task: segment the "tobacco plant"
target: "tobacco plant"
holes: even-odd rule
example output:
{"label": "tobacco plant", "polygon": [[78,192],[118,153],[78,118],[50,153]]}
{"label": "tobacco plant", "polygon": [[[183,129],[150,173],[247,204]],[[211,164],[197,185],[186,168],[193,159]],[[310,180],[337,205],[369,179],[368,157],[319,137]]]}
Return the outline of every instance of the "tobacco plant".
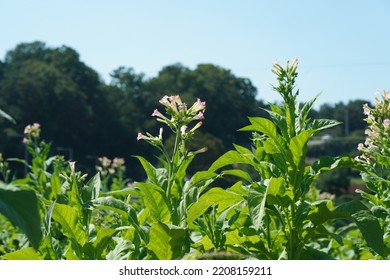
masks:
{"label": "tobacco plant", "polygon": [[[385,92],[383,103],[378,102],[376,109],[365,108],[370,126],[367,143],[358,147],[364,154],[356,160],[346,157],[324,157],[310,165],[305,162],[308,143],[318,131],[335,126],[338,122],[331,120],[310,120],[309,113],[316,98],[306,103],[297,103],[298,91],[294,89],[298,62],[283,66],[275,63],[274,68],[278,83],[274,88],[284,100],[279,104],[269,104],[269,118],[249,117],[249,124],[239,130],[252,133],[251,146],[246,147],[237,145],[214,162],[208,170],[189,174],[188,169],[194,158],[206,148],[195,151],[189,150],[189,143],[203,122],[206,104],[199,99],[189,107],[177,96],[164,96],[160,101],[165,113],[155,109],[152,115],[163,126],[157,135],[139,133],[137,139],[145,141],[157,149],[158,164],[153,164],[144,157],[136,156],[146,173],[145,181],[131,183],[124,175],[124,160],[100,157],[98,172],[87,181],[87,175],[76,170],[76,162],[66,162],[62,156],[50,156],[50,144],[40,139],[40,125],[34,124],[26,127],[23,143],[32,160],[11,159],[5,160],[0,155],[0,171],[4,182],[0,182],[0,224],[0,259],[131,259],[135,260],[158,259],[265,259],[320,259],[343,258],[387,258],[389,253],[388,156],[389,108],[389,94]],[[338,167],[353,167],[362,171],[363,177],[372,193],[361,193],[374,207],[368,206],[358,200],[333,206],[333,199],[315,191],[313,185],[321,174]],[[22,163],[28,172],[24,178],[16,178],[8,168],[8,160]],[[237,181],[230,187],[220,187],[217,179],[232,175]],[[173,133],[174,143],[172,148],[165,141],[167,132]],[[1,110],[0,115],[7,117]]]}
{"label": "tobacco plant", "polygon": [[[188,209],[198,198],[200,194],[217,176],[212,172],[197,172],[189,179],[187,169],[197,154],[204,152],[205,148],[195,151],[188,151],[188,143],[193,137],[196,131],[202,124],[204,117],[205,103],[198,99],[192,106],[188,107],[179,96],[164,96],[159,102],[164,106],[166,115],[155,109],[152,116],[156,117],[158,122],[165,124],[174,135],[174,144],[172,150],[168,149],[163,140],[163,128],[160,128],[158,136],[154,136],[149,133],[144,134],[139,133],[137,139],[145,141],[158,149],[161,167],[155,167],[143,157],[137,156],[146,173],[147,177],[146,182],[135,182],[135,189],[139,190],[138,195],[143,204],[142,216],[146,224],[150,227],[149,236],[146,246],[152,258],[163,259],[172,259],[183,258],[190,250],[191,244],[190,233],[187,223]],[[190,125],[195,121],[196,125]]]}
{"label": "tobacco plant", "polygon": [[380,221],[384,236],[383,236],[385,244],[383,255],[388,259],[390,255],[390,166],[390,92],[384,91],[382,95],[377,97],[374,103],[375,107],[371,109],[366,103],[363,108],[364,113],[367,117],[365,120],[368,126],[365,132],[368,135],[364,143],[359,144],[358,149],[362,154],[356,159],[365,167],[361,174],[369,192],[359,191],[363,198],[367,199],[372,206],[371,211]]}
{"label": "tobacco plant", "polygon": [[[283,102],[277,105],[269,104],[271,110],[263,109],[269,114],[269,118],[249,117],[250,124],[239,130],[252,132],[252,149],[235,144],[235,149],[226,153],[213,163],[208,171],[215,172],[222,169],[221,174],[237,176],[240,180],[233,186],[225,190],[220,188],[212,189],[203,195],[193,206],[189,213],[198,212],[190,216],[190,222],[196,221],[200,210],[205,212],[210,207],[217,207],[219,215],[225,215],[231,225],[228,237],[241,242],[241,245],[228,244],[230,250],[260,258],[273,259],[313,259],[332,258],[331,253],[321,249],[320,241],[324,239],[329,243],[335,241],[342,245],[342,236],[328,230],[326,226],[327,221],[338,218],[352,220],[361,231],[369,246],[379,254],[383,253],[382,231],[378,221],[361,201],[354,201],[334,207],[331,200],[325,199],[312,202],[306,199],[307,192],[320,174],[338,167],[353,166],[360,168],[356,162],[348,157],[333,158],[324,156],[309,167],[306,163],[307,142],[319,131],[338,125],[336,121],[323,119],[311,120],[308,115],[317,97],[306,103],[300,104],[297,100],[299,91],[294,89],[298,63],[295,61],[291,64],[287,63],[285,67],[275,63],[273,72],[277,77],[278,85],[273,88],[283,97]],[[257,177],[246,171],[229,168],[237,164],[248,165],[254,169]],[[240,216],[231,221],[237,211],[241,212]]]}

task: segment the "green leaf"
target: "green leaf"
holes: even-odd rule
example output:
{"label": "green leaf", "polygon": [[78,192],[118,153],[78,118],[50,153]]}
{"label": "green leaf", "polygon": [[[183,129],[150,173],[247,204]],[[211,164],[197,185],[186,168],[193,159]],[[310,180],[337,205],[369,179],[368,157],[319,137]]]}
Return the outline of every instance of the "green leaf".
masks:
{"label": "green leaf", "polygon": [[182,228],[160,222],[157,222],[152,224],[150,231],[150,241],[148,245],[147,244],[148,249],[155,259],[164,260],[170,260],[179,259],[182,254],[182,250],[186,233],[186,229]]}
{"label": "green leaf", "polygon": [[35,249],[38,248],[42,235],[40,223],[40,215],[38,209],[38,201],[34,191],[26,190],[21,190],[12,185],[5,185],[0,182],[0,213],[7,217],[13,225],[18,227],[25,233],[31,244]]}
{"label": "green leaf", "polygon": [[207,192],[200,197],[198,201],[191,205],[188,211],[188,215],[187,220],[188,223],[192,223],[195,219],[204,214],[204,213],[210,206],[214,205],[218,205],[218,212],[221,212],[227,208],[231,206],[239,203],[244,200],[243,196],[234,192],[220,188],[212,188]]}
{"label": "green leaf", "polygon": [[310,130],[306,130],[301,132],[290,140],[290,144],[289,147],[292,153],[293,157],[293,161],[296,167],[301,166],[301,162],[305,160],[307,145],[308,140],[312,137],[313,133],[314,132]]}
{"label": "green leaf", "polygon": [[233,144],[235,149],[241,154],[244,155],[252,155],[253,153],[253,152],[245,147],[235,144]]}
{"label": "green leaf", "polygon": [[287,187],[285,179],[281,177],[277,178],[272,177],[270,181],[269,180],[269,185],[267,189],[267,203],[272,204],[281,205],[279,206],[287,207],[293,199],[293,194],[291,189],[287,189]]}
{"label": "green leaf", "polygon": [[267,112],[270,116],[272,120],[277,126],[280,130],[281,133],[287,140],[288,136],[288,128],[286,119],[284,115],[282,115],[282,112],[279,107],[278,107],[273,104],[269,104],[270,108],[271,106],[272,111],[264,109],[263,110]]}
{"label": "green leaf", "polygon": [[101,195],[102,196],[120,196],[124,195],[126,196],[130,194],[138,195],[138,193],[133,186],[122,189],[111,191],[106,192],[102,192]]}
{"label": "green leaf", "polygon": [[377,253],[383,257],[384,251],[383,231],[378,220],[370,211],[366,210],[362,210],[352,214],[353,218],[369,247],[373,249]]}
{"label": "green leaf", "polygon": [[215,173],[211,171],[198,171],[191,177],[190,181],[190,185],[193,186],[197,186],[201,189],[205,186],[210,183],[217,178],[218,178],[218,175]]}
{"label": "green leaf", "polygon": [[16,121],[8,114],[2,110],[0,108],[0,116],[1,116],[6,119],[13,123],[14,124],[16,124]]}
{"label": "green leaf", "polygon": [[51,227],[52,213],[56,202],[53,202],[49,207],[45,214],[43,223],[44,225],[45,232],[45,236],[49,236]]}
{"label": "green leaf", "polygon": [[41,255],[31,247],[27,247],[29,248],[26,248],[9,253],[2,256],[3,259],[8,260],[42,260],[44,259],[42,255]]}
{"label": "green leaf", "polygon": [[100,174],[98,173],[94,175],[81,190],[81,196],[83,200],[84,203],[95,199],[99,197],[99,193],[101,188],[101,185]]}
{"label": "green leaf", "polygon": [[300,255],[300,259],[303,260],[334,260],[334,258],[326,253],[322,251],[318,250],[308,246],[305,246]]}
{"label": "green leaf", "polygon": [[127,260],[134,246],[130,240],[121,238],[114,238],[117,243],[114,249],[107,253],[106,258],[108,260]]}
{"label": "green leaf", "polygon": [[106,228],[98,228],[97,234],[95,239],[93,242],[89,242],[84,245],[83,248],[84,253],[90,257],[88,258],[97,259],[103,259],[105,254],[105,250],[106,250],[109,243],[112,239],[112,236],[116,233],[116,229]]}
{"label": "green leaf", "polygon": [[365,210],[369,210],[368,209],[360,200],[353,200],[339,205],[334,211],[334,212],[339,213],[346,213],[350,214],[350,215],[359,211]]}
{"label": "green leaf", "polygon": [[144,158],[140,156],[135,156],[140,162],[141,163],[148,178],[148,180],[154,184],[157,184],[158,180],[157,179],[156,170],[154,166]]}
{"label": "green leaf", "polygon": [[78,245],[83,246],[87,239],[86,234],[80,222],[79,218],[79,214],[77,210],[68,205],[60,204],[56,203],[53,210],[52,218],[59,223],[62,227],[64,235],[71,239],[71,241]]}
{"label": "green leaf", "polygon": [[118,199],[111,196],[106,196],[108,197],[100,197],[92,201],[94,206],[101,209],[104,209],[113,211],[119,214],[126,220],[128,219],[128,214],[130,205],[127,204],[121,200]]}
{"label": "green leaf", "polygon": [[249,120],[252,124],[243,128],[239,129],[239,131],[255,131],[260,132],[267,136],[276,140],[277,138],[277,131],[276,127],[274,123],[268,119],[259,117],[249,117]]}
{"label": "green leaf", "polygon": [[[318,98],[319,96],[319,94],[318,94],[311,100],[303,104],[302,109],[300,111],[300,120],[301,124],[304,123],[314,104]],[[300,127],[303,129],[304,129],[304,127]]]}
{"label": "green leaf", "polygon": [[257,231],[261,228],[263,220],[265,213],[266,195],[267,191],[267,187],[262,185],[255,189],[255,188],[250,189],[248,196],[248,204],[250,216],[253,224],[253,225]]}
{"label": "green leaf", "polygon": [[233,164],[240,164],[238,163],[254,165],[253,159],[253,155],[249,156],[247,155],[243,155],[236,151],[228,151],[214,162],[209,169],[209,171],[213,172],[223,167]]}
{"label": "green leaf", "polygon": [[150,211],[150,213],[153,217],[159,221],[166,222],[170,222],[170,212],[168,204],[165,193],[160,187],[151,183],[146,183],[136,182],[136,186],[140,188],[142,197],[146,208]]}
{"label": "green leaf", "polygon": [[308,129],[318,131],[333,127],[338,125],[342,123],[335,120],[321,119],[315,119],[308,125]]}
{"label": "green leaf", "polygon": [[328,220],[340,217],[347,218],[350,216],[347,214],[344,215],[346,216],[342,216],[342,213],[336,214],[332,211],[333,209],[333,204],[331,200],[323,200],[321,201],[317,201],[313,203],[312,204],[308,213],[308,217],[311,222],[315,225],[313,226],[317,226],[322,224]]}
{"label": "green leaf", "polygon": [[253,181],[251,177],[248,172],[238,169],[234,169],[230,170],[224,170],[223,173],[224,175],[228,175],[235,176],[239,178],[243,179],[250,183],[254,182]]}

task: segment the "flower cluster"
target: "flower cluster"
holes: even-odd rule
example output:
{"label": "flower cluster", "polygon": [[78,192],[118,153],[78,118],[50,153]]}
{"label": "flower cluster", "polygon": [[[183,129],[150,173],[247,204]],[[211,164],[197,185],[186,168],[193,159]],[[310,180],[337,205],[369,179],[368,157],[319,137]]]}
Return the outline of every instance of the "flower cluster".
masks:
{"label": "flower cluster", "polygon": [[363,154],[355,159],[365,164],[373,166],[377,162],[390,162],[390,92],[385,92],[381,96],[376,98],[374,102],[374,108],[370,108],[367,104],[363,105],[363,113],[367,116],[365,120],[369,127],[364,131],[367,136],[365,142],[358,145],[358,149]]}
{"label": "flower cluster", "polygon": [[117,157],[112,160],[104,156],[105,157],[99,157],[98,160],[99,164],[96,167],[97,171],[98,171],[104,176],[108,174],[114,174],[120,172],[124,173],[126,169],[125,165],[125,162],[123,158],[117,158]]}
{"label": "flower cluster", "polygon": [[[159,101],[165,108],[166,113],[171,117],[166,116],[157,109],[153,110],[152,116],[157,118],[158,122],[164,123],[175,133],[180,132],[182,139],[186,139],[191,138],[196,129],[197,129],[202,125],[202,121],[200,121],[204,119],[204,114],[206,106],[206,103],[198,98],[196,102],[192,106],[188,108],[186,104],[181,99],[179,95],[174,95],[170,96],[165,96],[161,99]],[[137,140],[144,140],[150,143],[155,146],[161,145],[162,141],[162,135],[164,129],[160,128],[159,136],[154,136],[149,133],[143,134],[138,132]],[[188,125],[193,121],[198,121],[195,126],[190,129],[189,130]]]}
{"label": "flower cluster", "polygon": [[35,123],[31,125],[27,125],[24,130],[24,134],[23,143],[28,143],[35,139],[38,139],[40,135],[41,130],[40,128],[40,124],[36,123]]}

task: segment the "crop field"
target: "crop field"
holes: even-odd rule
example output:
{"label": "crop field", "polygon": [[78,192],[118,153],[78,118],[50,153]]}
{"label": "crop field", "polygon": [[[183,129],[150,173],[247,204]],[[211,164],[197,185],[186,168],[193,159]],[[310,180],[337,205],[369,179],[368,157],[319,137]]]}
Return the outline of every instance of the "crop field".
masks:
{"label": "crop field", "polygon": [[[323,156],[308,164],[308,142],[317,138],[317,134],[339,125],[338,121],[330,119],[316,119],[309,116],[317,97],[305,103],[298,100],[298,91],[295,87],[298,65],[297,60],[283,65],[275,63],[273,69],[276,79],[274,89],[284,101],[262,109],[268,116],[248,117],[246,126],[237,129],[250,135],[250,146],[235,144],[233,149],[222,154],[206,169],[189,172],[196,157],[207,152],[207,147],[192,150],[191,143],[198,137],[197,130],[211,120],[206,118],[207,102],[197,98],[192,105],[184,103],[179,95],[163,96],[155,102],[156,109],[150,108],[151,115],[161,127],[156,135],[142,130],[133,138],[152,147],[157,162],[152,162],[143,156],[134,156],[146,175],[146,180],[133,181],[125,176],[125,158],[99,157],[94,174],[81,173],[77,162],[65,160],[61,155],[51,155],[51,144],[41,136],[45,128],[36,122],[25,127],[23,142],[28,158],[0,158],[0,260],[207,260],[213,259],[307,260],[335,259],[339,260],[390,259],[390,92],[384,91],[372,107],[365,105],[362,109],[366,117],[366,140],[355,148],[358,156]],[[357,198],[345,202],[335,201],[333,196],[315,187],[320,175],[345,167],[354,169],[361,176],[353,182],[363,186]],[[25,176],[14,176],[12,168],[15,164],[27,169]],[[10,122],[14,121],[5,108],[1,108],[1,116]],[[227,177],[229,185],[220,183]],[[168,134],[173,140],[167,145]]]}

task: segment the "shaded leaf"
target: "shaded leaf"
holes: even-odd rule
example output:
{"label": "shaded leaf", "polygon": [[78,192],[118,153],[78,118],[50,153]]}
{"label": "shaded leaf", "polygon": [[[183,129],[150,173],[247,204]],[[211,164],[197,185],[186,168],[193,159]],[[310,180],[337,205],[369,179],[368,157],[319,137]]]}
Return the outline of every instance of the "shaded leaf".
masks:
{"label": "shaded leaf", "polygon": [[370,211],[366,210],[362,210],[352,214],[353,218],[369,247],[373,249],[377,253],[383,257],[384,252],[383,231],[378,220]]}
{"label": "shaded leaf", "polygon": [[28,190],[21,190],[14,186],[10,185],[7,186],[0,182],[0,213],[7,217],[13,225],[18,227],[25,233],[31,244],[34,248],[38,248],[42,235],[40,223],[40,215],[38,209],[38,201],[35,192]]}

